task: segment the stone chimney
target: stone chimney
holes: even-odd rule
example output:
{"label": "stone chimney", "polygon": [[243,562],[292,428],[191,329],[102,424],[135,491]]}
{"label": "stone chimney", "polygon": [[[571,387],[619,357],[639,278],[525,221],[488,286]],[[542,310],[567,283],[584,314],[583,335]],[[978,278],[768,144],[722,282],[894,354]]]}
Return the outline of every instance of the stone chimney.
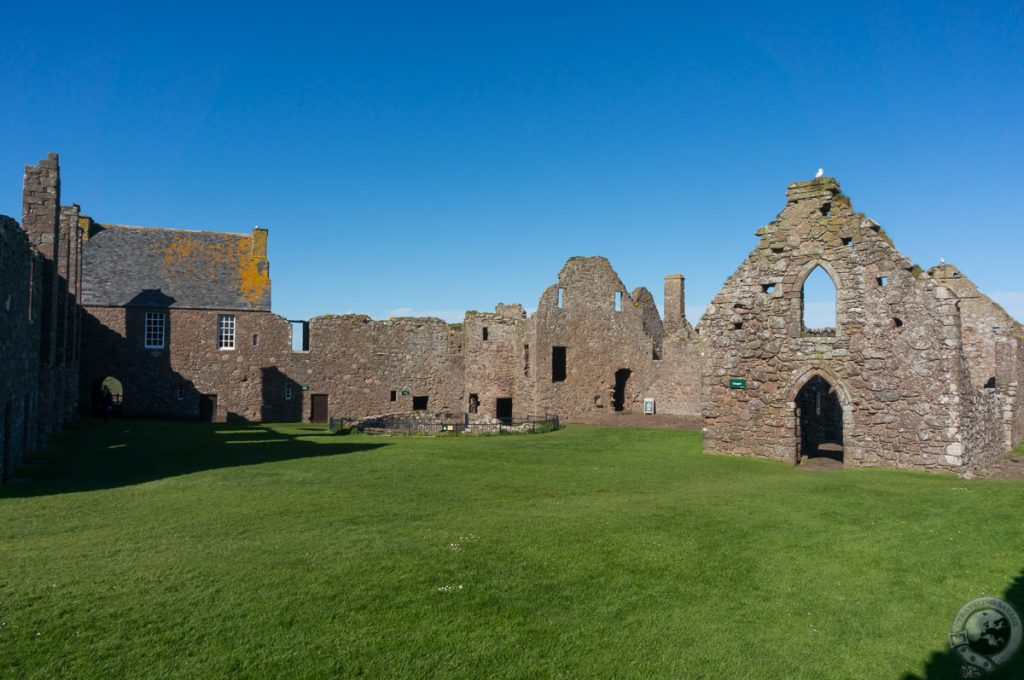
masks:
{"label": "stone chimney", "polygon": [[666,334],[672,334],[680,332],[686,323],[685,312],[685,298],[684,277],[680,274],[673,274],[665,277],[664,288],[664,319],[663,324]]}
{"label": "stone chimney", "polygon": [[43,272],[41,326],[41,364],[53,365],[56,358],[57,304],[58,288],[58,268],[60,264],[60,190],[59,159],[57,153],[49,153],[47,159],[41,160],[36,166],[26,166],[24,175],[23,194],[22,226],[35,250],[42,256]]}

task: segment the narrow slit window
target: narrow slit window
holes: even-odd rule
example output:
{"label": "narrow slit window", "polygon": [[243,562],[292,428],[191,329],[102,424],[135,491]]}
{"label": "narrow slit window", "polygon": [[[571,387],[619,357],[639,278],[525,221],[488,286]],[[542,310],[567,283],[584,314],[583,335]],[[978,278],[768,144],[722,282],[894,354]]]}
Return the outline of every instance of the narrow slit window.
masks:
{"label": "narrow slit window", "polygon": [[567,358],[566,347],[562,346],[552,346],[552,382],[561,382],[566,380],[567,374]]}
{"label": "narrow slit window", "polygon": [[564,288],[560,287],[557,290],[557,308],[563,308],[564,306],[565,295],[564,294]]}
{"label": "narrow slit window", "polygon": [[185,396],[185,392],[184,387],[180,386],[176,388],[175,397],[177,401],[183,401]]}
{"label": "narrow slit window", "polygon": [[393,402],[397,401],[397,390],[390,390],[390,401]]}
{"label": "narrow slit window", "polygon": [[293,389],[291,385],[286,385],[284,391],[284,397],[287,402],[293,399]]}
{"label": "narrow slit window", "polygon": [[254,347],[259,345],[259,335],[257,334],[253,334],[252,339],[252,343]]}
{"label": "narrow slit window", "polygon": [[484,326],[482,329],[482,340],[486,342],[489,338],[489,332],[488,327]]}
{"label": "narrow slit window", "polygon": [[623,295],[621,291],[615,293],[615,311],[619,313],[622,309],[622,295]]}
{"label": "narrow slit window", "polygon": [[523,352],[524,376],[529,376],[530,366],[530,355],[529,344],[524,344],[523,348]]}

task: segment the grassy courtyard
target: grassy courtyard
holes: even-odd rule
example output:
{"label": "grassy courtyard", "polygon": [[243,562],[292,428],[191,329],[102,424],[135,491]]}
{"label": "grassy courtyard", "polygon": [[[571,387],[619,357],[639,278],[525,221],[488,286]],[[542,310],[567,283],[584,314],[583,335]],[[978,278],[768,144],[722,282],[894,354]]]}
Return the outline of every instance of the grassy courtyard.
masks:
{"label": "grassy courtyard", "polygon": [[891,471],[809,472],[763,461],[702,455],[699,433],[572,426],[550,434],[451,439],[332,436],[309,425],[257,425],[81,421],[68,429],[27,473],[33,481],[0,488],[0,677],[481,677],[869,678],[960,677],[960,662],[946,647],[950,623],[964,601],[986,594],[1009,599],[1024,613],[1024,485],[1013,481],[965,481],[949,476]]}

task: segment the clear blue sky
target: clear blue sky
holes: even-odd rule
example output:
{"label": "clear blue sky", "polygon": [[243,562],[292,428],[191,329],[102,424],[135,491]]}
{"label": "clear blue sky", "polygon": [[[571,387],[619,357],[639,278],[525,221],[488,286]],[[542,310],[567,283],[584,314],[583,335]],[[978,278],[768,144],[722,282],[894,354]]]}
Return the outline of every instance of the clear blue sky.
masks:
{"label": "clear blue sky", "polygon": [[647,286],[660,304],[664,274],[686,275],[688,307],[699,312],[757,241],[752,233],[784,207],[786,183],[811,177],[819,166],[838,178],[856,206],[882,224],[907,256],[926,267],[945,257],[1024,319],[1024,220],[1018,207],[1024,188],[1024,3],[994,3],[685,3],[479,3],[277,3],[278,10],[257,4],[17,3],[6,8],[0,29],[0,212],[19,218],[22,167],[55,150],[61,154],[64,200],[103,222],[242,232],[257,224],[269,228],[274,310],[293,319],[342,312],[436,314],[450,318],[510,301],[532,308],[570,255],[606,255],[629,288]]}

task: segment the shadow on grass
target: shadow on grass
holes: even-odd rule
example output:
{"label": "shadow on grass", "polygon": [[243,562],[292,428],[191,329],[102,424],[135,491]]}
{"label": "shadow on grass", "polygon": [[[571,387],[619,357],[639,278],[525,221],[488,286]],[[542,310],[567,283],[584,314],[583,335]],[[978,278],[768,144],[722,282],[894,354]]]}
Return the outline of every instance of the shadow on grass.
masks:
{"label": "shadow on grass", "polygon": [[128,420],[115,420],[105,424],[101,420],[79,419],[54,438],[49,447],[20,469],[11,484],[0,486],[0,499],[49,495],[114,488],[220,468],[254,465],[304,458],[344,455],[374,450],[388,444],[346,442],[344,438],[331,434],[321,425],[290,425],[279,427],[250,424]]}
{"label": "shadow on grass", "polygon": [[[944,652],[933,654],[928,662],[922,675],[905,675],[901,680],[941,680],[957,678],[977,678],[1007,680],[1024,678],[1024,645],[1023,643],[1011,659],[993,672],[973,671],[956,650],[950,649]],[[1012,605],[1018,614],[1024,613],[1024,570],[1014,580],[1000,598]],[[949,612],[951,627],[956,612]]]}

